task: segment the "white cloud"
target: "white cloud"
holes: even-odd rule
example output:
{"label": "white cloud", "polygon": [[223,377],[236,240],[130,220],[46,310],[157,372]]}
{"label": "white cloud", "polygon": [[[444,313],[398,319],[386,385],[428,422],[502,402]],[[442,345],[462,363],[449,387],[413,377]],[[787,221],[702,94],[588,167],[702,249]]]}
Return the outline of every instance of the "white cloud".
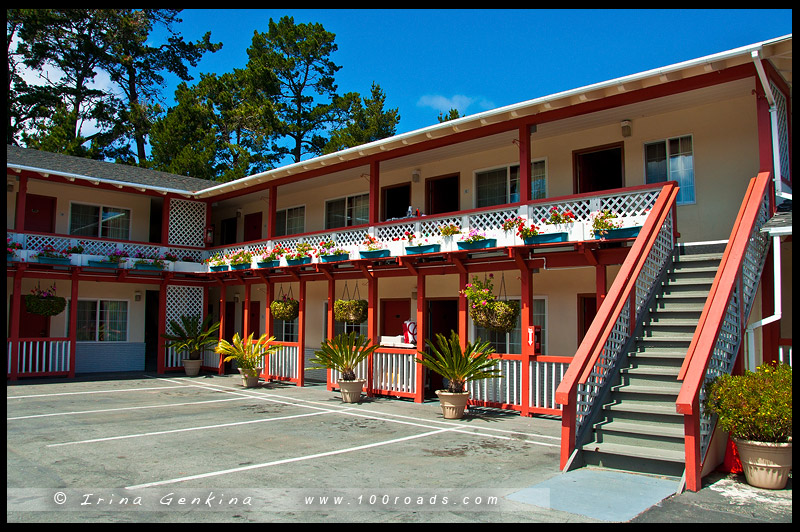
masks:
{"label": "white cloud", "polygon": [[466,115],[468,107],[475,102],[475,99],[464,95],[455,95],[451,97],[447,97],[440,95],[424,95],[417,101],[417,106],[422,107],[430,107],[440,112],[445,113],[454,108],[458,110],[460,115]]}

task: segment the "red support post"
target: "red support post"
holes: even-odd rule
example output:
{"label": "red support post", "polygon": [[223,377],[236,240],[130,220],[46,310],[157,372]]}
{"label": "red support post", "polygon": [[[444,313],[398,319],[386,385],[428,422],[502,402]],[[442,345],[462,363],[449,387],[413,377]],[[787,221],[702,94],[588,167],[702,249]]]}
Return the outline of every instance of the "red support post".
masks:
{"label": "red support post", "polygon": [[162,209],[162,221],[161,244],[166,246],[169,242],[169,230],[170,210],[171,198],[168,193],[164,198]]}
{"label": "red support post", "polygon": [[297,385],[301,387],[304,386],[304,370],[305,358],[304,354],[305,346],[305,333],[306,285],[307,281],[301,279],[299,283],[300,284],[299,293],[298,335],[298,381]]}
{"label": "red support post", "polygon": [[10,340],[11,342],[11,367],[9,377],[10,381],[16,381],[18,377],[19,355],[19,339],[21,304],[21,293],[22,269],[20,268],[15,273],[13,281],[13,288],[11,306]]}
{"label": "red support post", "polygon": [[24,226],[26,206],[27,188],[27,184],[28,180],[27,176],[21,174],[19,178],[19,190],[16,199],[15,222],[14,229],[17,231],[24,231]]}
{"label": "red support post", "polygon": [[[219,320],[220,324],[219,329],[219,340],[223,340],[225,337],[225,328],[226,324],[225,315],[226,293],[226,288],[224,284],[220,284],[219,314]],[[224,375],[224,366],[223,357],[220,353],[218,363],[218,375]]]}
{"label": "red support post", "polygon": [[273,186],[269,188],[268,201],[268,225],[267,238],[270,239],[274,238],[275,234],[275,230],[277,207],[277,186]]}
{"label": "red support post", "polygon": [[[378,332],[378,313],[377,309],[378,301],[378,279],[374,277],[368,277],[368,335],[372,340],[373,343],[379,343]],[[368,397],[374,396],[372,391],[373,387],[373,354],[370,354],[367,362],[368,367],[366,388]]]}
{"label": "red support post", "polygon": [[68,328],[68,335],[70,343],[70,359],[69,378],[73,378],[75,375],[77,338],[77,312],[79,289],[79,282],[77,274],[73,269],[71,283],[71,289],[70,310]]}
{"label": "red support post", "polygon": [[[417,307],[416,316],[417,326],[416,347],[418,351],[424,351],[424,341],[426,333],[424,324],[426,315],[424,310],[425,304],[425,276],[419,273],[417,275]],[[424,401],[425,373],[423,366],[417,362],[415,365],[415,376],[416,384],[414,398],[414,402],[421,403]]]}
{"label": "red support post", "polygon": [[369,223],[373,225],[378,222],[380,217],[379,208],[380,188],[380,184],[379,161],[373,159],[370,163],[370,187],[369,210]]}
{"label": "red support post", "polygon": [[251,289],[251,285],[245,281],[244,286],[245,292],[243,314],[243,325],[242,323],[243,331],[243,339],[245,339],[249,336],[250,330],[250,311]]}
{"label": "red support post", "polygon": [[165,358],[166,352],[164,344],[161,340],[166,331],[166,316],[167,294],[167,286],[166,281],[162,281],[160,285],[159,296],[158,323],[158,337],[159,339],[157,351],[157,372],[161,374],[165,373]]}
{"label": "red support post", "polygon": [[521,285],[521,323],[522,339],[521,352],[522,356],[521,363],[521,415],[526,416],[530,415],[530,369],[531,361],[535,353],[535,334],[532,333],[533,327],[532,313],[533,293],[533,289],[532,274],[531,270],[523,260],[519,260],[519,264]]}
{"label": "red support post", "polygon": [[521,125],[519,128],[519,158],[520,170],[519,179],[520,201],[525,203],[531,199],[531,156],[530,133],[530,125]]}

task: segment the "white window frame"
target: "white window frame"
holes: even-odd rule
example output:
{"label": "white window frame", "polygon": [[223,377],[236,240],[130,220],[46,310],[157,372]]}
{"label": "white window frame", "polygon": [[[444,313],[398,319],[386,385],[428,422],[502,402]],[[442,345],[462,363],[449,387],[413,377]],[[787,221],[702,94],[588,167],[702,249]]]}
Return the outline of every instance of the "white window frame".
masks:
{"label": "white window frame", "polygon": [[[544,310],[543,314],[544,320],[544,324],[542,327],[542,336],[544,337],[544,341],[541,346],[541,354],[545,356],[548,352],[548,337],[547,330],[549,326],[549,314],[548,316],[549,307],[548,296],[543,295],[541,296],[533,296],[533,301],[543,301],[544,305]],[[478,326],[470,319],[470,333],[469,331],[470,341],[474,342],[478,337]],[[527,334],[520,329],[520,339],[521,345],[527,341]],[[506,348],[510,345],[509,333],[506,333]],[[519,301],[521,305],[521,297],[510,297],[509,300]],[[487,339],[481,339],[484,341]]]}
{"label": "white window frame", "polygon": [[[92,237],[127,241],[131,240],[133,221],[133,208],[97,203],[77,201],[70,201],[68,225],[68,233],[72,236],[85,236],[92,239]],[[99,208],[98,229],[96,235],[78,235],[72,233],[72,221],[73,207],[76,205]],[[102,217],[104,209],[115,209],[128,211],[127,238],[115,238],[102,235],[103,227],[103,222]]]}
{"label": "white window frame", "polygon": [[[131,308],[131,300],[120,298],[88,298],[80,297],[77,301],[88,301],[97,303],[95,314],[95,340],[77,340],[82,343],[99,343],[103,344],[110,343],[121,343],[128,342],[130,337]],[[122,302],[126,303],[125,338],[121,340],[99,340],[98,337],[100,330],[100,310],[101,302]],[[69,325],[72,318],[69,314],[71,307],[71,298],[67,298],[67,317],[65,321],[65,337],[69,337]]]}
{"label": "white window frame", "polygon": [[[348,211],[351,207],[350,203],[354,198],[366,197],[367,205],[369,205],[369,192],[361,192],[363,193],[350,194],[345,196],[341,196],[325,200],[323,213],[325,230],[347,227],[351,227],[355,225],[365,225],[363,224],[353,224],[351,220],[348,217]],[[345,225],[333,227],[328,225],[328,205],[333,202],[342,201],[340,200],[345,199],[344,214]],[[368,212],[367,219],[369,216]]]}
{"label": "white window frame", "polygon": [[[502,165],[477,169],[473,173],[473,208],[490,208],[494,206],[513,203],[520,203],[519,199],[515,202],[511,202],[511,192],[512,168],[517,167],[519,170],[519,162],[515,162]],[[505,202],[493,205],[478,207],[478,174],[500,170],[505,168],[506,174],[506,193]],[[537,199],[542,199],[548,197],[548,173],[549,167],[546,156],[530,160],[532,168],[535,163],[544,163],[544,175],[545,189],[543,198],[534,198],[521,201],[524,203]],[[518,191],[518,196],[521,189],[520,182],[517,183]],[[533,191],[533,183],[531,183],[531,191]],[[533,178],[533,173],[530,177]]]}
{"label": "white window frame", "polygon": [[288,232],[288,228],[284,223],[285,230],[284,234],[277,234],[277,226],[275,229],[275,237],[281,237],[304,233],[306,231],[307,219],[307,211],[305,203],[304,204],[291,206],[281,209],[276,210],[276,227],[277,225],[277,218],[280,212],[288,213],[289,210],[298,209],[303,208],[303,214],[302,216],[303,220],[303,226],[301,230],[296,232]]}
{"label": "white window frame", "polygon": [[686,134],[671,135],[667,137],[656,139],[644,142],[642,147],[643,161],[644,168],[643,169],[644,180],[645,184],[653,184],[665,181],[650,181],[648,174],[647,146],[662,143],[665,145],[667,170],[666,173],[666,181],[671,181],[670,157],[669,146],[671,140],[678,140],[687,137],[691,140],[692,150],[691,154],[692,160],[692,186],[693,200],[687,200],[682,199],[683,194],[679,191],[678,196],[679,200],[675,201],[678,206],[689,205],[693,205],[697,203],[696,171],[696,152],[693,134],[688,133]]}

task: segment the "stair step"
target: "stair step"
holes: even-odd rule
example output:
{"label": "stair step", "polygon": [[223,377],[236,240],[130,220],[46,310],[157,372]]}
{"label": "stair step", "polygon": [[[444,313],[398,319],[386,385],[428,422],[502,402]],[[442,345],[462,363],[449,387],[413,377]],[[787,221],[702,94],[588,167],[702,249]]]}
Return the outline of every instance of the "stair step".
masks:
{"label": "stair step", "polygon": [[652,460],[659,460],[671,462],[682,463],[685,461],[685,452],[658,448],[629,445],[625,445],[613,443],[599,443],[593,442],[586,444],[582,447],[584,451],[604,453],[608,454],[634,457]]}
{"label": "stair step", "polygon": [[649,424],[633,423],[622,421],[613,421],[609,422],[603,422],[595,424],[595,428],[604,432],[616,432],[655,436],[662,436],[682,439],[684,436],[684,429],[681,423],[670,423]]}
{"label": "stair step", "polygon": [[665,382],[661,385],[645,384],[644,383],[630,384],[631,383],[617,385],[612,387],[612,391],[623,394],[635,394],[658,395],[670,396],[676,399],[681,387],[681,383],[679,382],[669,383]]}
{"label": "stair step", "polygon": [[654,366],[632,367],[623,368],[619,371],[622,375],[641,376],[674,377],[677,378],[679,371],[679,367],[673,366],[660,366],[652,365]]}
{"label": "stair step", "polygon": [[653,415],[681,418],[682,420],[682,415],[677,413],[674,401],[666,402],[640,402],[631,400],[623,402],[604,405],[603,409],[614,412],[622,412]]}

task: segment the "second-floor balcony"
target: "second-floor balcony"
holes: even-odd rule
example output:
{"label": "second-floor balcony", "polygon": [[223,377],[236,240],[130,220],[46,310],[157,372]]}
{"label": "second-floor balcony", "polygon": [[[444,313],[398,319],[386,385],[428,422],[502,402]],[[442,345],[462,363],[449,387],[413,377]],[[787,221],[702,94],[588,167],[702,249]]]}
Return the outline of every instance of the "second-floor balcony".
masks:
{"label": "second-floor balcony", "polygon": [[[422,244],[434,245],[434,252],[448,253],[465,251],[479,253],[489,249],[526,245],[557,246],[617,237],[612,233],[600,234],[593,229],[593,221],[601,212],[613,213],[612,225],[634,229],[622,238],[635,237],[635,228],[642,225],[660,190],[659,185],[646,185],[596,193],[565,196],[429,216],[408,217],[379,223],[312,232],[209,248],[163,245],[151,243],[39,233],[7,231],[9,261],[95,268],[140,269],[154,261],[163,271],[201,273],[232,269],[285,268],[325,262],[391,258],[423,252],[411,247]],[[534,226],[540,235],[533,238],[523,238],[518,229],[520,224],[529,229]],[[69,257],[62,261],[49,261],[47,249]],[[561,223],[552,223],[554,213],[570,219]],[[277,249],[283,250],[270,262],[266,255]],[[480,241],[468,246],[466,240],[479,234]],[[304,249],[309,251],[303,260],[293,257]],[[442,228],[449,228],[452,235],[442,234]],[[237,265],[236,255],[246,258]],[[371,250],[381,250],[376,254],[364,253]]]}

